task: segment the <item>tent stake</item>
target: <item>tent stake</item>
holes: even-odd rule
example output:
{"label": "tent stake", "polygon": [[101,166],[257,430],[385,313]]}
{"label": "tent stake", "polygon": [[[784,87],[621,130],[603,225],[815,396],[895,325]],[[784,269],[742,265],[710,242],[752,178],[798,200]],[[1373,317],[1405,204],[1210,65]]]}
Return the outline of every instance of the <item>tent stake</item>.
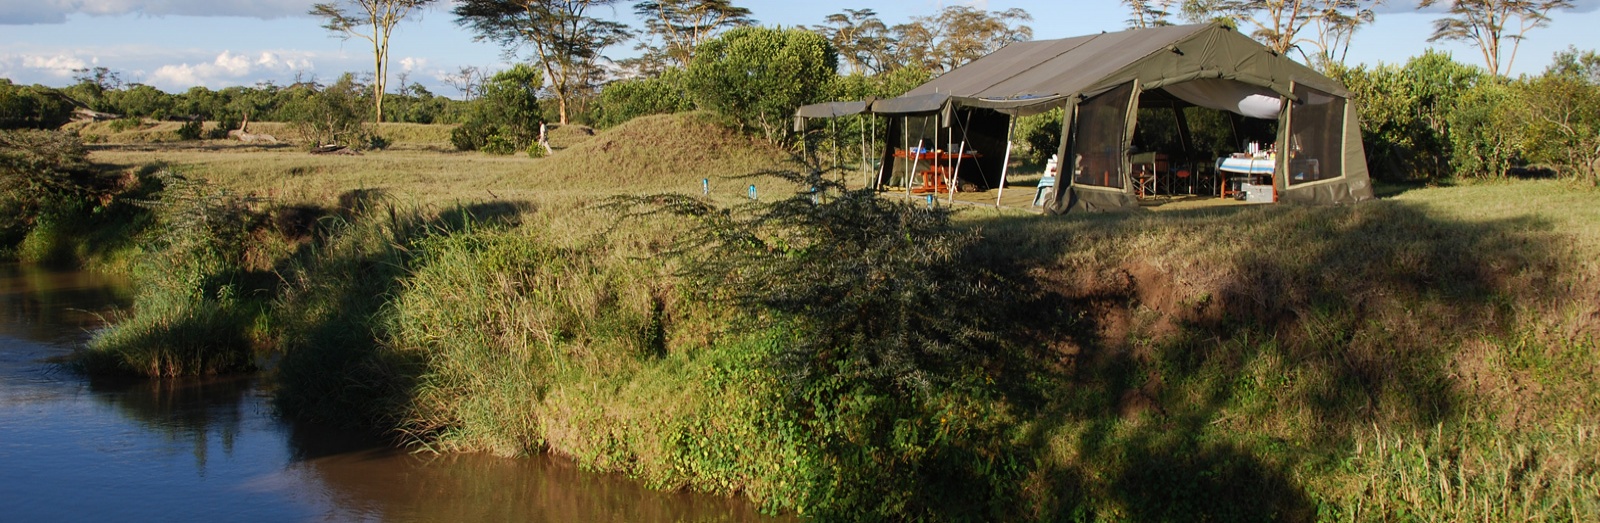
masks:
{"label": "tent stake", "polygon": [[[1013,144],[1012,142],[1016,120],[1016,115],[1011,115],[1009,120],[1006,150],[1002,167],[1002,174],[1000,184],[997,192],[996,205],[998,209],[1001,205],[1001,199],[1007,183],[1007,179]],[[1048,171],[1044,175],[1049,176]]]}

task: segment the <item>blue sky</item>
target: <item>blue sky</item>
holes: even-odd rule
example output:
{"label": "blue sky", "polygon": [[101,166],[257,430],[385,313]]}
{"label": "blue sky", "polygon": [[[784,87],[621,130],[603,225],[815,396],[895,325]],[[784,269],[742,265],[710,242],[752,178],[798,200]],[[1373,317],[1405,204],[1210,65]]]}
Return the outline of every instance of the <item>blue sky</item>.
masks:
{"label": "blue sky", "polygon": [[[0,76],[20,83],[62,86],[72,83],[72,68],[103,66],[119,72],[125,80],[146,83],[173,93],[200,84],[214,89],[269,80],[284,84],[298,77],[328,81],[346,71],[371,72],[371,47],[364,40],[332,38],[307,12],[314,0],[0,0]],[[825,0],[785,1],[753,0],[735,2],[751,9],[762,25],[805,26],[820,24],[825,16],[850,8],[872,7],[890,25],[937,11],[942,5],[965,4],[997,10],[1019,7],[1032,14],[1035,39],[1058,38],[1124,29],[1127,10],[1118,0],[994,0],[970,2]],[[472,34],[454,25],[446,0],[417,19],[405,22],[395,31],[390,67],[441,95],[457,94],[440,78],[464,65],[500,69],[508,63],[499,46],[473,41]],[[1437,12],[1416,12],[1409,0],[1391,0],[1372,25],[1360,32],[1350,51],[1349,63],[1399,63],[1432,47],[1449,52],[1462,62],[1483,65],[1479,51],[1460,43],[1427,43]],[[1577,10],[1554,13],[1551,26],[1531,31],[1514,61],[1512,73],[1538,73],[1554,53],[1571,45],[1588,50],[1599,49],[1600,0],[1575,0]],[[615,12],[603,11],[604,15],[637,26],[630,0],[622,0]],[[612,57],[628,56],[631,44],[608,50]]]}

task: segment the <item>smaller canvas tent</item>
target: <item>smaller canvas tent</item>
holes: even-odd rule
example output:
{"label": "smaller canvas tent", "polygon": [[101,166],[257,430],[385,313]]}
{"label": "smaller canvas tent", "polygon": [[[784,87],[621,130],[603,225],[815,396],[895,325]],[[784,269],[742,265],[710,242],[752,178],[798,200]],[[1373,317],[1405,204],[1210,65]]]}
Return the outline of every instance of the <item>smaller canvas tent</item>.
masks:
{"label": "smaller canvas tent", "polygon": [[1198,106],[1277,122],[1272,182],[1280,201],[1319,204],[1345,204],[1373,197],[1361,140],[1358,112],[1343,85],[1272,51],[1222,24],[1139,29],[1064,39],[1015,43],[945,74],[895,99],[877,100],[862,106],[821,105],[802,108],[796,116],[825,116],[864,110],[894,118],[936,115],[945,127],[962,122],[962,112],[1026,116],[1064,107],[1062,138],[1057,155],[1065,159],[1063,187],[1045,206],[1056,214],[1075,207],[1098,209],[1137,206],[1130,156],[1139,107],[1157,102],[1165,107]]}

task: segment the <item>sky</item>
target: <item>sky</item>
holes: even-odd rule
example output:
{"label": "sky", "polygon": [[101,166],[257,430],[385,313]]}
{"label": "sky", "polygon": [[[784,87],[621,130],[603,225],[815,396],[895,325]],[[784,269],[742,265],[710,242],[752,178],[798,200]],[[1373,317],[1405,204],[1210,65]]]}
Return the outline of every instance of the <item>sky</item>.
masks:
{"label": "sky", "polygon": [[[175,94],[197,85],[215,89],[270,80],[281,85],[301,79],[329,82],[344,72],[372,72],[372,48],[366,40],[333,37],[307,14],[315,0],[0,0],[0,76],[21,84],[70,85],[76,68],[105,67],[117,72],[124,81],[144,83]],[[1060,38],[1125,29],[1128,11],[1119,0],[984,0],[945,2],[930,0],[747,0],[734,3],[749,8],[762,26],[818,26],[827,15],[849,8],[871,8],[889,25],[936,13],[942,6],[960,4],[995,10],[1022,8],[1033,16],[1034,39]],[[473,33],[457,26],[448,10],[453,2],[445,0],[396,27],[391,46],[391,86],[400,73],[441,95],[460,95],[443,78],[466,65],[499,71],[518,58],[492,43],[474,41]],[[1390,0],[1372,24],[1358,33],[1349,53],[1347,64],[1401,63],[1431,47],[1450,53],[1460,62],[1483,65],[1478,49],[1456,42],[1427,43],[1442,7],[1419,13],[1412,0]],[[1553,13],[1551,25],[1531,31],[1518,52],[1510,73],[1536,74],[1549,64],[1553,54],[1573,45],[1582,50],[1600,49],[1600,0],[1574,0],[1575,10]],[[640,27],[631,9],[632,0],[620,0],[615,9],[605,8],[598,15]],[[607,50],[610,57],[623,58],[633,53],[631,43]]]}

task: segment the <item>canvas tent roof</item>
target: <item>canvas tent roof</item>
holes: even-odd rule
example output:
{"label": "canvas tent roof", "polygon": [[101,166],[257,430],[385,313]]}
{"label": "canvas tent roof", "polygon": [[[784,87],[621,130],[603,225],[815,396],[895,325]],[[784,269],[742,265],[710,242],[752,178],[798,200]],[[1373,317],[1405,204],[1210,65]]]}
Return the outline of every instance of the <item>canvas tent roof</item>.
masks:
{"label": "canvas tent roof", "polygon": [[874,101],[870,111],[882,114],[918,114],[935,112],[957,106],[988,108],[1012,114],[1030,115],[1064,105],[1068,96],[1089,96],[1134,79],[1145,89],[1209,78],[1233,80],[1288,97],[1291,81],[1342,96],[1349,96],[1345,88],[1308,68],[1273,53],[1252,40],[1221,24],[1149,28],[1060,39],[1014,43],[928,82],[898,98]]}

